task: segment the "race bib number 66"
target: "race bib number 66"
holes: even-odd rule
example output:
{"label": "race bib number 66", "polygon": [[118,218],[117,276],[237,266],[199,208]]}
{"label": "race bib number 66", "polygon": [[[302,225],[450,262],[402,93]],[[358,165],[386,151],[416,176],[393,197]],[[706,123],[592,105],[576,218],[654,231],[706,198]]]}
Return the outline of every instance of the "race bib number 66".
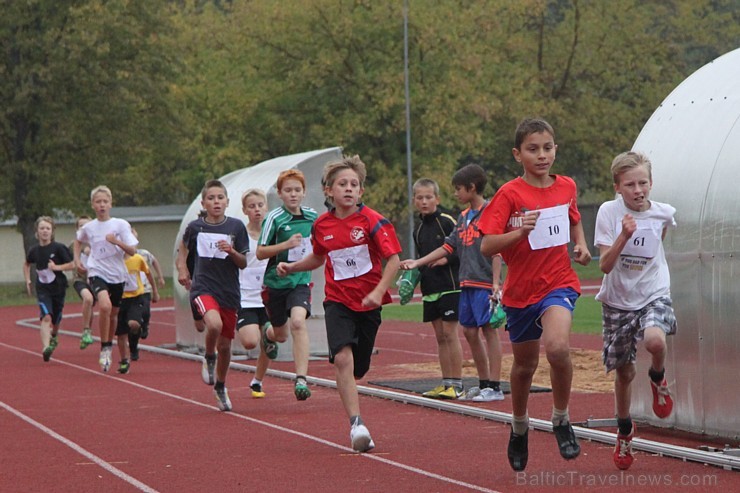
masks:
{"label": "race bib number 66", "polygon": [[345,279],[358,277],[370,271],[372,267],[372,265],[367,244],[345,248],[329,252],[328,254],[332,263],[334,274],[334,279],[337,281]]}

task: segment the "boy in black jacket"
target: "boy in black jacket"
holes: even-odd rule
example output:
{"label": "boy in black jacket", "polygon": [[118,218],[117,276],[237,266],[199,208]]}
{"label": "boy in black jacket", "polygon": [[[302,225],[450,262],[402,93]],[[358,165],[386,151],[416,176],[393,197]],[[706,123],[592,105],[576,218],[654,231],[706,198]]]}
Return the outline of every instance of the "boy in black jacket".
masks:
{"label": "boy in black jacket", "polygon": [[[462,350],[457,330],[459,297],[460,289],[458,276],[459,258],[454,254],[442,258],[426,266],[420,267],[420,280],[423,304],[423,322],[431,322],[436,336],[442,381],[440,385],[424,393],[425,397],[445,399],[456,399],[462,392]],[[444,244],[445,239],[455,228],[456,222],[452,217],[438,209],[439,201],[439,186],[433,179],[422,178],[416,181],[413,187],[415,207],[420,214],[420,223],[414,233],[414,240],[419,258],[423,257]]]}

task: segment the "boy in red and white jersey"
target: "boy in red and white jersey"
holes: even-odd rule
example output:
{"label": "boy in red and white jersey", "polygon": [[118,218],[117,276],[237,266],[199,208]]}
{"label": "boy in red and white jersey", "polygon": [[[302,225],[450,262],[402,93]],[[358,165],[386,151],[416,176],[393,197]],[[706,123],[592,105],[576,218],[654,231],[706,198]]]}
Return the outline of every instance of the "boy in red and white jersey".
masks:
{"label": "boy in red and white jersey", "polygon": [[335,208],[317,218],[313,226],[312,237],[313,252],[297,262],[290,263],[282,262],[277,266],[278,274],[282,275],[319,268],[328,259],[325,265],[325,321],[331,362],[335,365],[337,388],[351,425],[350,436],[352,448],[359,452],[366,452],[374,448],[374,443],[366,426],[360,417],[359,398],[355,381],[363,377],[369,369],[375,338],[381,322],[381,306],[392,301],[388,289],[396,275],[400,264],[399,254],[401,250],[393,225],[383,216],[361,203],[366,175],[365,165],[357,155],[326,165],[323,176],[324,191]]}

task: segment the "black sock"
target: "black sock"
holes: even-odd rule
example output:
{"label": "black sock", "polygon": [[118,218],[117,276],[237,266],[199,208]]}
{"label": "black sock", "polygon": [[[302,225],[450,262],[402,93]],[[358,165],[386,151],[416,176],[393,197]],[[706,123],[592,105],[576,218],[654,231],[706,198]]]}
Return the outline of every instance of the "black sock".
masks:
{"label": "black sock", "polygon": [[217,381],[216,382],[213,389],[218,390],[223,390],[225,387],[225,382]]}
{"label": "black sock", "polygon": [[492,390],[499,391],[501,390],[500,385],[500,381],[492,381],[494,380],[490,381],[490,387],[494,389]]}
{"label": "black sock", "polygon": [[629,435],[632,431],[633,424],[630,416],[626,418],[617,418],[617,422],[618,426],[619,434],[625,436]]}
{"label": "black sock", "polygon": [[482,391],[482,389],[487,388],[491,386],[491,382],[490,380],[486,380],[480,379],[479,382],[479,387]]}
{"label": "black sock", "polygon": [[112,347],[112,341],[108,341],[110,342],[101,342],[101,348]]}
{"label": "black sock", "polygon": [[218,356],[214,353],[215,354],[205,354],[205,359],[210,362],[216,361],[217,357]]}
{"label": "black sock", "polygon": [[128,338],[129,344],[131,351],[135,351],[137,350],[140,336],[136,334],[129,333]]}
{"label": "black sock", "polygon": [[649,376],[652,381],[659,385],[663,382],[664,377],[665,373],[665,368],[664,368],[658,372],[651,367],[649,369]]}
{"label": "black sock", "polygon": [[355,416],[350,417],[350,425],[352,426],[357,425],[361,425],[364,423],[359,415],[357,415]]}

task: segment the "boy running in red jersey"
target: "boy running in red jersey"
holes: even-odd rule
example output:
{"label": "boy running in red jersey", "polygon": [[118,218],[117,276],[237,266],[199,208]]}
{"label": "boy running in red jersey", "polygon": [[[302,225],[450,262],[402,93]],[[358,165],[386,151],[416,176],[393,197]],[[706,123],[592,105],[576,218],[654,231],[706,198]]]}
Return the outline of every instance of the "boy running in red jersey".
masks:
{"label": "boy running in red jersey", "polygon": [[313,252],[295,263],[280,262],[277,267],[279,275],[315,269],[325,263],[325,321],[331,362],[335,365],[337,388],[351,425],[350,434],[352,448],[359,452],[367,452],[376,446],[360,416],[359,397],[355,380],[362,378],[369,369],[375,338],[381,322],[381,306],[392,301],[388,289],[396,276],[400,263],[399,254],[401,249],[392,224],[380,214],[361,203],[366,173],[365,164],[356,156],[326,165],[323,176],[324,191],[335,208],[320,216],[314,224],[312,234]]}

